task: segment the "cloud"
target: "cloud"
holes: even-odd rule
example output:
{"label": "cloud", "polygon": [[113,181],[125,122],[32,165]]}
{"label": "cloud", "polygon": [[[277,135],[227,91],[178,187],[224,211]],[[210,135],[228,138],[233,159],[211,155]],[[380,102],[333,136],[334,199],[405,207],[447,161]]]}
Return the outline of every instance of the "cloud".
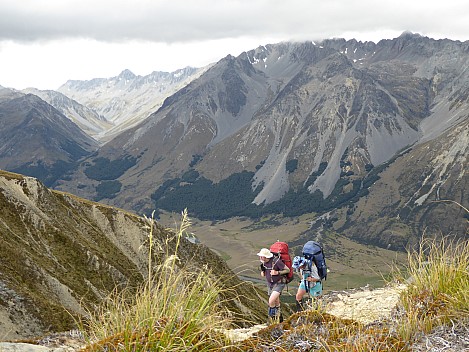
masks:
{"label": "cloud", "polygon": [[42,89],[55,89],[69,79],[89,79],[97,77],[111,77],[117,75],[124,69],[129,69],[136,74],[145,75],[155,71],[169,71],[188,66],[200,67],[216,61],[229,54],[236,55],[261,45],[283,41],[319,40],[336,37],[366,41],[395,38],[407,30],[437,39],[444,38],[463,41],[468,40],[469,4],[466,0],[432,1],[372,0],[111,0],[2,0],[0,7],[0,85],[19,89],[31,86]]}
{"label": "cloud", "polygon": [[316,1],[312,0],[157,0],[92,0],[28,0],[14,1],[10,0],[0,5],[2,20],[0,24],[0,40],[36,41],[69,38],[86,38],[101,41],[118,41],[137,40],[169,43],[199,41],[246,36],[266,36],[296,39],[312,38],[317,39],[339,36],[346,32],[400,31],[441,32],[452,33],[459,38],[467,33],[466,29],[469,18],[469,3],[461,0],[445,1],[389,1],[363,0],[359,1],[341,0]]}

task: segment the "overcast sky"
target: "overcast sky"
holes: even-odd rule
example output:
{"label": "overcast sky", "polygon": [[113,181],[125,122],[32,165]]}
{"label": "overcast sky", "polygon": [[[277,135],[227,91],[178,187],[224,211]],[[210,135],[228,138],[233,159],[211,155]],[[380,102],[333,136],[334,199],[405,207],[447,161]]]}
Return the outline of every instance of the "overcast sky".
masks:
{"label": "overcast sky", "polygon": [[56,89],[70,79],[77,80],[117,76],[123,69],[129,69],[137,75],[147,75],[154,71],[171,71],[188,66],[200,67],[219,60],[229,54],[236,55],[262,45],[284,41],[318,40],[335,37],[377,42],[381,39],[393,39],[406,30],[437,39],[446,38],[463,41],[469,40],[469,1],[465,0],[304,0],[0,0],[0,86],[18,89],[29,87],[43,89]]}

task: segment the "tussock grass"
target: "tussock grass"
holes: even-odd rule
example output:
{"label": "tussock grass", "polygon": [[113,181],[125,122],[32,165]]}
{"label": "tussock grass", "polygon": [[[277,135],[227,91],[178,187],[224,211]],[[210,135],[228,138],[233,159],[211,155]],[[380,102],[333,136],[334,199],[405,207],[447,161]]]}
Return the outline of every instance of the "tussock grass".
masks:
{"label": "tussock grass", "polygon": [[[341,351],[352,351],[356,352],[363,351],[402,351],[405,344],[382,323],[364,325],[356,321],[347,319],[341,319],[327,313],[321,309],[311,309],[291,316],[285,322],[267,327],[259,332],[256,336],[241,342],[236,347],[244,351]],[[235,351],[230,349],[227,351]]]}
{"label": "tussock grass", "polygon": [[[403,339],[410,340],[419,332],[428,333],[436,327],[445,324],[450,324],[456,320],[464,319],[469,317],[469,241],[465,240],[458,241],[445,238],[440,240],[432,239],[423,239],[417,249],[408,253],[408,265],[406,274],[409,278],[408,289],[401,295],[401,301],[404,312],[404,316],[400,323],[398,328]],[[402,280],[402,273],[400,274]]]}
{"label": "tussock grass", "polygon": [[165,248],[156,248],[153,236],[154,217],[147,219],[150,232],[148,240],[148,277],[144,285],[136,290],[126,290],[112,294],[101,307],[90,313],[89,318],[81,326],[91,344],[84,351],[147,351],[151,350],[180,351],[192,350],[203,351],[216,351],[230,343],[227,337],[220,332],[230,324],[230,320],[221,307],[220,298],[222,291],[219,279],[214,279],[209,270],[196,271],[180,262],[177,255],[180,239],[190,223],[185,210],[181,220],[181,224],[175,233],[177,240],[176,250],[171,255],[167,249],[163,262],[155,266],[153,262],[153,250],[165,250]]}

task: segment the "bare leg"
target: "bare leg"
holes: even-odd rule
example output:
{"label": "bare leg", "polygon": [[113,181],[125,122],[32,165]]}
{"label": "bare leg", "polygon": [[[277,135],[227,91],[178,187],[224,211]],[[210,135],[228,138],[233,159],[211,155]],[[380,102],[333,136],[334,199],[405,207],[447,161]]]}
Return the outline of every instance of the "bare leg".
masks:
{"label": "bare leg", "polygon": [[270,296],[269,297],[269,315],[268,324],[274,323],[278,323],[281,319],[280,318],[280,295],[281,293],[276,291],[272,291]]}
{"label": "bare leg", "polygon": [[276,291],[273,291],[270,296],[269,299],[269,306],[271,307],[275,307],[280,306],[280,297],[281,293]]}
{"label": "bare leg", "polygon": [[299,288],[296,294],[296,299],[297,301],[301,301],[305,294],[306,294],[306,290],[305,290],[301,288]]}

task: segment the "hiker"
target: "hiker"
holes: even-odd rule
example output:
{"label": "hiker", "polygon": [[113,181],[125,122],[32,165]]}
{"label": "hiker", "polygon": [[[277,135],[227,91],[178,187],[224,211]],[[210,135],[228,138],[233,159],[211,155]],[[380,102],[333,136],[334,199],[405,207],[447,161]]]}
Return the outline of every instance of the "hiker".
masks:
{"label": "hiker", "polygon": [[314,261],[310,261],[310,268],[308,268],[308,260],[303,257],[298,256],[294,257],[292,266],[294,269],[299,271],[301,279],[296,295],[296,312],[304,310],[303,299],[307,292],[312,298],[317,297],[322,294],[322,285],[320,277],[316,266]]}
{"label": "hiker", "polygon": [[284,275],[289,273],[290,269],[286,265],[279,257],[274,257],[273,253],[268,248],[262,248],[257,255],[259,256],[260,262],[261,276],[265,277],[268,289],[269,301],[268,300],[269,308],[268,313],[269,321],[281,321],[280,306],[280,296],[286,284]]}

